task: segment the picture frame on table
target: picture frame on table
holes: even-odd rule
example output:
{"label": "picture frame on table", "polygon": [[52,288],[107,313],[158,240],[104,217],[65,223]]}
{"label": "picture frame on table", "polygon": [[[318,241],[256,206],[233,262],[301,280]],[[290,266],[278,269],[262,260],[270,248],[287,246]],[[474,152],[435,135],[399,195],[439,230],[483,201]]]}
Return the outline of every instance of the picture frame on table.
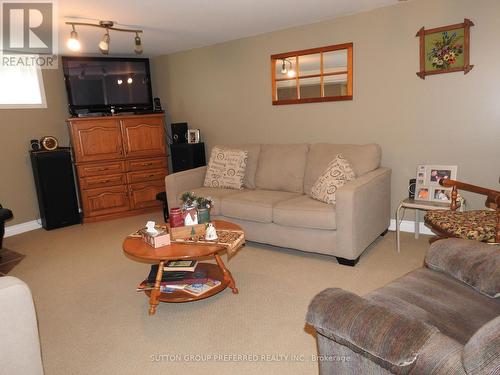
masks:
{"label": "picture frame on table", "polygon": [[198,129],[189,129],[187,132],[187,137],[188,143],[192,144],[201,142],[200,141],[200,130]]}
{"label": "picture frame on table", "polygon": [[431,201],[436,202],[451,203],[451,188],[446,188],[440,185],[440,180],[447,179],[451,179],[456,180],[457,176],[457,165],[417,165],[417,176],[415,200]]}

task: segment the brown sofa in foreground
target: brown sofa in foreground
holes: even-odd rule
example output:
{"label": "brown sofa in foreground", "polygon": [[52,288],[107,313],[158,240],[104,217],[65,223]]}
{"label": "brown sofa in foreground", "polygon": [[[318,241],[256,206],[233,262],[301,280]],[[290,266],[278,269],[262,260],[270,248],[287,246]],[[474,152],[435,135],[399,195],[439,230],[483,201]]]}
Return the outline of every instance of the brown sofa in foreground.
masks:
{"label": "brown sofa in foreground", "polygon": [[340,289],[327,289],[317,295],[310,304],[306,319],[317,331],[319,353],[322,359],[319,364],[321,374],[408,374],[412,375],[453,374],[500,374],[500,266],[500,246],[490,245],[475,241],[458,239],[444,239],[433,243],[426,257],[426,266],[411,272],[389,284],[362,297]]}
{"label": "brown sofa in foreground", "polygon": [[[336,256],[340,263],[352,266],[356,264],[361,253],[388,228],[390,219],[390,188],[391,170],[380,166],[381,156],[380,146],[375,144],[359,145],[321,144],[254,144],[223,146],[218,147],[247,150],[248,158],[244,181],[244,189],[237,190],[203,187],[207,167],[198,168],[169,175],[165,179],[169,207],[179,206],[179,195],[186,191],[192,191],[197,195],[213,197],[214,203],[211,213],[212,219],[225,219],[240,225],[245,231],[246,240]],[[341,154],[348,160],[356,175],[356,179],[339,188],[335,205],[324,203],[310,198],[312,186],[337,154]]]}

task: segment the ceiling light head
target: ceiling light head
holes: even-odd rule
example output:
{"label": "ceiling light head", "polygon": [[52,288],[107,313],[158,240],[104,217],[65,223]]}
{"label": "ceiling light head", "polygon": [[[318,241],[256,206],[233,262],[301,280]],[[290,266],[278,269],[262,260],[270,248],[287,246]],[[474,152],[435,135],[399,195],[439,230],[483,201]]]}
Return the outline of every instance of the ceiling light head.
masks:
{"label": "ceiling light head", "polygon": [[70,38],[67,42],[67,46],[70,50],[75,51],[76,51],[80,50],[81,46],[79,41],[78,39],[78,35],[75,29],[74,25],[72,25],[73,30],[72,30],[70,34]]}
{"label": "ceiling light head", "polygon": [[109,30],[106,30],[106,33],[99,44],[99,48],[102,54],[106,54],[106,56],[109,52],[109,43],[110,41]]}
{"label": "ceiling light head", "polygon": [[142,54],[143,52],[143,48],[141,38],[140,38],[138,33],[136,33],[136,35],[134,39],[134,50],[136,54]]}
{"label": "ceiling light head", "polygon": [[117,82],[118,85],[120,85],[124,82],[123,81],[122,79],[118,79]]}
{"label": "ceiling light head", "polygon": [[293,69],[289,69],[291,70],[287,70],[289,71],[286,73],[288,77],[293,78],[291,77],[295,77],[296,74],[294,70]]}
{"label": "ceiling light head", "polygon": [[130,76],[127,80],[128,85],[129,84],[132,84],[133,80]]}

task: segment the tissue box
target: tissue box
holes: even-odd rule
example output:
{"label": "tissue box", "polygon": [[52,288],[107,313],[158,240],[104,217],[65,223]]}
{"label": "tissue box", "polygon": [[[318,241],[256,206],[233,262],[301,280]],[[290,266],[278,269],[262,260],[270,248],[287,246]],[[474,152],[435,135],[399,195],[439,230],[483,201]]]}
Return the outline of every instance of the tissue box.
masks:
{"label": "tissue box", "polygon": [[166,227],[155,226],[155,229],[159,232],[156,235],[152,235],[147,232],[145,228],[140,231],[142,239],[148,244],[153,247],[157,248],[169,245],[171,244],[170,235]]}

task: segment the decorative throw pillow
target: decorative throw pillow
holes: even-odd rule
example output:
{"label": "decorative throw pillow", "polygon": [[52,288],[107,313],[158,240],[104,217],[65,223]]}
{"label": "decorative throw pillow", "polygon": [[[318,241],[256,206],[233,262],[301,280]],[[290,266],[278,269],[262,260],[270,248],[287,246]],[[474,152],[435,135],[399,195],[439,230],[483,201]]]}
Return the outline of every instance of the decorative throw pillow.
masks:
{"label": "decorative throw pillow", "polygon": [[339,153],[329,164],[325,171],[323,173],[317,180],[313,186],[311,192],[311,198],[330,204],[334,204],[336,201],[336,191],[342,186],[356,177],[348,161]]}
{"label": "decorative throw pillow", "polygon": [[209,187],[233,189],[241,189],[245,173],[248,156],[247,151],[230,149],[222,149],[215,146],[212,150],[204,182],[204,187]]}

